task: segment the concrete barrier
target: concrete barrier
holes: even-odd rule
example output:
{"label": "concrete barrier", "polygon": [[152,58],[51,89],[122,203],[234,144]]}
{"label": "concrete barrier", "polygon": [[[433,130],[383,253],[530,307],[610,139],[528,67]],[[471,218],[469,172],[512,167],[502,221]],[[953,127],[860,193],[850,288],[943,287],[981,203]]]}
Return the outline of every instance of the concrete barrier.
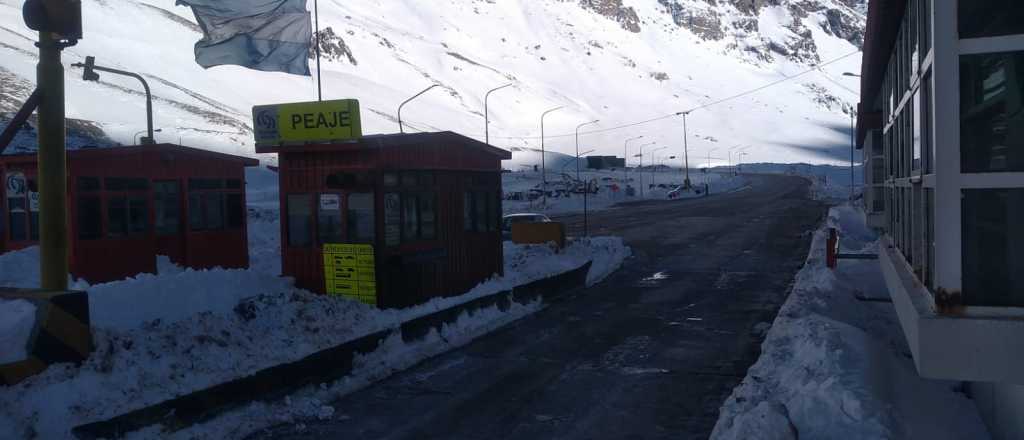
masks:
{"label": "concrete barrier", "polygon": [[355,356],[369,354],[375,351],[383,341],[398,333],[406,343],[421,340],[433,331],[440,331],[446,325],[454,324],[463,313],[472,313],[480,309],[495,306],[504,311],[509,309],[512,302],[527,303],[540,299],[546,301],[585,286],[587,276],[592,263],[588,262],[574,270],[483,297],[405,322],[398,327],[377,332],[310,355],[297,361],[264,369],[252,375],[160,403],[106,420],[78,426],[71,431],[80,439],[122,438],[125,434],[160,423],[170,430],[175,431],[213,418],[220,414],[255,401],[269,401],[279,399],[309,385],[334,382],[351,373]]}
{"label": "concrete barrier", "polygon": [[27,359],[6,364],[0,365],[0,383],[7,385],[14,385],[45,370],[49,365],[61,363],[81,363],[91,354],[94,348],[90,324],[88,297],[85,292],[56,292],[27,289],[13,289],[5,288],[0,290],[0,299],[9,300],[24,300],[34,304],[36,312],[34,324],[25,351],[28,355]]}

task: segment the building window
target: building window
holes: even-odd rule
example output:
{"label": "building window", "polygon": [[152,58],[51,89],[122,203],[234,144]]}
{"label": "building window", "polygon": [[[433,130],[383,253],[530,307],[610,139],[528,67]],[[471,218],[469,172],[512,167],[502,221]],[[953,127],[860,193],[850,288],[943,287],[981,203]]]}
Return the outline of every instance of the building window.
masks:
{"label": "building window", "polygon": [[343,242],[343,234],[341,196],[340,194],[319,194],[318,225],[317,230],[320,244],[335,244]]}
{"label": "building window", "polygon": [[436,238],[437,223],[436,198],[435,193],[403,193],[402,198],[402,241],[432,240]]}
{"label": "building window", "polygon": [[348,233],[349,241],[355,243],[373,243],[375,239],[376,221],[373,193],[352,193],[348,195],[348,219]]}
{"label": "building window", "polygon": [[924,174],[931,174],[935,172],[934,166],[935,158],[935,144],[932,133],[933,117],[934,112],[932,94],[932,76],[930,72],[924,78],[921,88],[923,103],[923,118],[921,122],[921,129],[922,147],[924,156],[923,160],[925,169]]}
{"label": "building window", "polygon": [[931,6],[932,0],[919,0],[920,5],[919,10],[920,36],[922,56],[922,62],[927,56],[931,49],[931,29],[932,25],[931,12],[932,8]]}
{"label": "building window", "polygon": [[963,285],[965,304],[977,306],[1024,307],[1024,230],[1020,227],[1024,222],[1024,189],[982,189],[978,190],[963,190]]}
{"label": "building window", "polygon": [[467,191],[465,194],[465,207],[464,226],[467,231],[484,232],[494,232],[498,230],[500,219],[500,205],[496,197],[495,193],[487,191]]}
{"label": "building window", "polygon": [[148,217],[148,203],[145,196],[137,195],[135,196],[115,196],[108,199],[107,211],[108,223],[108,237],[121,237],[148,233],[149,226]]}
{"label": "building window", "polygon": [[313,224],[312,226],[313,214],[311,195],[287,195],[287,202],[288,234],[288,244],[293,247],[307,247],[312,245],[313,236]]}
{"label": "building window", "polygon": [[911,168],[912,174],[916,176],[921,174],[922,166],[922,136],[924,129],[923,125],[921,104],[919,91],[915,91],[912,97],[913,108],[912,127],[911,133],[912,141],[912,155]]}
{"label": "building window", "polygon": [[934,189],[930,188],[924,188],[924,218],[925,222],[924,231],[925,235],[924,240],[924,248],[926,263],[923,282],[928,289],[934,289],[935,257],[935,212]]}
{"label": "building window", "polygon": [[92,240],[102,238],[102,215],[101,198],[97,196],[79,196],[77,203],[77,220],[78,238],[82,240]]}
{"label": "building window", "polygon": [[207,231],[238,230],[244,226],[245,208],[239,182],[238,188],[232,189],[233,183],[229,183],[232,179],[198,179],[194,178],[189,180],[188,208],[189,228],[192,232]]}
{"label": "building window", "polygon": [[153,184],[154,187],[155,229],[158,235],[172,235],[181,233],[181,194],[179,181],[158,181]]}
{"label": "building window", "polygon": [[964,39],[1001,36],[1024,33],[1024,4],[1019,0],[959,0],[958,20],[959,38]]}
{"label": "building window", "polygon": [[960,58],[961,96],[961,151],[962,173],[980,172],[1024,171],[1024,91],[1024,70],[1024,52],[964,55]]}

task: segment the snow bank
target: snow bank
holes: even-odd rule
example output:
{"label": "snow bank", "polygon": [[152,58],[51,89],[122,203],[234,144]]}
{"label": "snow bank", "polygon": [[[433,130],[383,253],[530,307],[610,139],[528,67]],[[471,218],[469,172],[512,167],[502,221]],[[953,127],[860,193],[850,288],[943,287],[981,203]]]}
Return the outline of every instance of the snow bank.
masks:
{"label": "snow bank", "polygon": [[12,251],[4,253],[0,253],[0,287],[20,287],[24,288],[38,286],[40,277],[39,256],[39,247],[31,247],[22,250]]}
{"label": "snow bank", "polygon": [[[394,328],[404,321],[575,268],[594,260],[588,282],[597,282],[619,267],[630,254],[620,238],[600,237],[576,241],[560,253],[546,246],[505,245],[505,277],[494,277],[460,296],[438,299],[403,310],[378,310],[355,301],[311,294],[291,287],[286,281],[255,271],[175,271],[91,287],[90,299],[96,321],[104,324],[94,327],[93,334],[97,349],[79,369],[62,363],[13,387],[0,388],[0,439],[70,437],[69,429],[80,424],[108,418],[294,360],[381,329]],[[362,360],[364,368],[335,386],[313,391],[314,396],[336,396],[460,344],[541,307],[540,303],[515,306],[505,313],[495,307],[463,315],[455,325],[433,334],[426,341],[405,345],[399,338]],[[224,419],[229,421],[211,431],[274,423],[278,414],[299,417],[325,409],[322,405],[265,406],[275,413],[244,418],[244,423],[230,417],[244,417],[248,410]],[[184,439],[199,435],[190,429],[174,434]],[[264,293],[244,300],[250,292]],[[164,434],[152,434],[150,437],[164,437]]]}
{"label": "snow bank", "polygon": [[0,364],[20,361],[26,359],[28,355],[26,349],[35,321],[36,307],[28,301],[22,300],[0,300]]}
{"label": "snow bank", "polygon": [[888,295],[877,262],[842,261],[836,272],[826,269],[824,257],[827,227],[835,227],[840,230],[843,251],[875,252],[877,248],[876,237],[864,226],[856,209],[846,206],[831,209],[826,226],[817,231],[806,266],[799,272],[792,293],[776,319],[762,347],[762,355],[723,406],[711,439],[786,439],[809,438],[878,439],[882,438],[973,439],[989,438],[973,403],[962,393],[962,384],[922,379],[918,376],[892,305],[884,302],[860,302],[855,296],[884,297]]}

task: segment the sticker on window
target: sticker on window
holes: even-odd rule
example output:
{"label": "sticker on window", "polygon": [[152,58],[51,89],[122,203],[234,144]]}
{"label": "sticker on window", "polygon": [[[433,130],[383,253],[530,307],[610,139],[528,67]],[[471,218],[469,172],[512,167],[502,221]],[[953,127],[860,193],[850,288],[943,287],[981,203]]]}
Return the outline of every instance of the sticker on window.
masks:
{"label": "sticker on window", "polygon": [[341,206],[340,195],[336,194],[320,194],[320,211],[341,211]]}

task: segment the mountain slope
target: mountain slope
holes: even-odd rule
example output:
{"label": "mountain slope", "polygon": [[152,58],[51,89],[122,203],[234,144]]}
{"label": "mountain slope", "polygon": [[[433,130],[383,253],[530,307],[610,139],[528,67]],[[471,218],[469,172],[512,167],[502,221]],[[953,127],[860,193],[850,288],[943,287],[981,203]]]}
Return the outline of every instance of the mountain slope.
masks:
{"label": "mountain slope", "polygon": [[[848,158],[848,126],[857,82],[841,73],[860,70],[857,48],[863,38],[864,0],[449,0],[441,3],[410,0],[320,1],[325,98],[360,98],[365,133],[397,132],[396,108],[400,102],[434,82],[443,85],[407,106],[402,113],[412,130],[454,130],[483,140],[483,96],[487,89],[511,82],[516,85],[491,96],[491,142],[502,147],[539,147],[540,113],[549,108],[566,106],[546,119],[547,149],[567,153],[575,149],[572,133],[577,124],[599,118],[603,122],[583,132],[602,130],[708,105],[688,117],[690,155],[704,158],[708,149],[725,159],[725,149],[737,144],[753,144],[746,161],[833,163]],[[192,46],[201,36],[189,9],[173,6],[171,0],[84,0],[85,39],[65,52],[65,66],[95,54],[98,64],[142,72],[154,91],[158,140],[184,143],[231,153],[252,155],[250,107],[259,104],[316,99],[316,78],[259,72],[231,66],[203,70],[193,62]],[[130,143],[134,134],[144,128],[144,101],[137,81],[103,74],[100,83],[83,83],[78,70],[68,66],[68,113],[70,117],[94,122],[115,142]],[[20,0],[0,0],[0,69],[20,83],[32,83],[36,61],[31,32],[21,23]],[[678,116],[622,129],[582,136],[583,149],[621,156],[623,139],[639,135],[682,154],[682,124]],[[793,76],[845,55],[851,56],[754,94],[716,104],[717,100]],[[0,112],[11,112],[28,93],[0,93]]]}

